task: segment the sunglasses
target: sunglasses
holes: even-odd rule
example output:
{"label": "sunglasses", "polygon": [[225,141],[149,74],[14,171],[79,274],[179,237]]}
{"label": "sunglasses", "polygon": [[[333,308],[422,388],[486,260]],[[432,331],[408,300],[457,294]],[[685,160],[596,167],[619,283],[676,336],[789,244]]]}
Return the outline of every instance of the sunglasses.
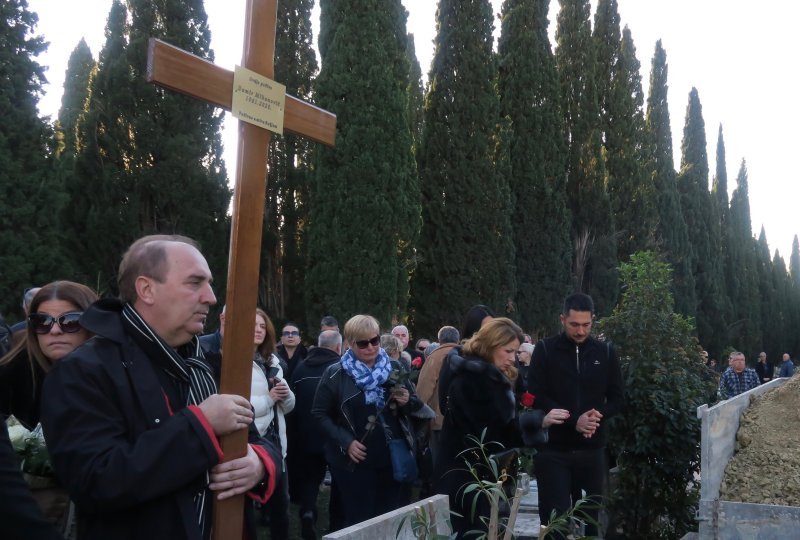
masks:
{"label": "sunglasses", "polygon": [[286,337],[295,336],[299,336],[301,332],[297,331],[283,331],[282,334],[282,336]]}
{"label": "sunglasses", "polygon": [[57,324],[63,333],[76,333],[82,329],[79,320],[83,312],[66,312],[57,317],[42,313],[34,313],[28,316],[29,324],[33,329],[36,334],[44,335],[50,333],[54,324]]}
{"label": "sunglasses", "polygon": [[361,349],[365,349],[370,345],[374,346],[378,346],[380,342],[380,336],[375,336],[374,338],[367,340],[361,340],[355,341],[356,346]]}

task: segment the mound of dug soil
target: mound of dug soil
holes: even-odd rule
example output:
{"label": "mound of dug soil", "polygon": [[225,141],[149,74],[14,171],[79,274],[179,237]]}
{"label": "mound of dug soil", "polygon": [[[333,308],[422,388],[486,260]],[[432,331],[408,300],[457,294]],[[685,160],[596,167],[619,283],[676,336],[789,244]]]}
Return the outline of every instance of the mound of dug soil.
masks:
{"label": "mound of dug soil", "polygon": [[780,387],[753,399],[749,407],[743,415],[737,435],[737,441],[734,455],[728,464],[720,491],[720,500],[776,505],[800,506],[800,452],[797,448],[800,430],[800,373]]}

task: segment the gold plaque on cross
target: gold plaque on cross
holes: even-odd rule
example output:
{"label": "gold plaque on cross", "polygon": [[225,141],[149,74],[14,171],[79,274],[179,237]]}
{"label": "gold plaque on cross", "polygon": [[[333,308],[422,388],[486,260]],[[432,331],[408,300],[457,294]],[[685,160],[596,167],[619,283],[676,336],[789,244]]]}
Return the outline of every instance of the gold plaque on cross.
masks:
{"label": "gold plaque on cross", "polygon": [[238,119],[279,134],[283,134],[284,112],[286,97],[286,87],[253,71],[237,65],[234,71],[234,76],[231,113]]}

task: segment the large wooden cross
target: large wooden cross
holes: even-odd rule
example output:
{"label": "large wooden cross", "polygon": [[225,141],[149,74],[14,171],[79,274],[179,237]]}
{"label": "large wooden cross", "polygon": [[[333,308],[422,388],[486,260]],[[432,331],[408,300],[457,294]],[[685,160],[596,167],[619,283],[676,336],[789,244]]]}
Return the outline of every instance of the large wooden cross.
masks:
{"label": "large wooden cross", "polygon": [[[233,198],[231,235],[227,285],[226,321],[220,392],[250,397],[254,326],[266,185],[267,161],[270,132],[240,120],[237,168]],[[233,92],[233,72],[158,40],[150,39],[148,54],[147,81],[230,110]],[[274,77],[274,54],[277,14],[277,0],[247,0],[244,45],[242,66],[271,79]],[[284,130],[333,146],[335,140],[336,116],[287,94],[285,107]],[[215,503],[213,521],[214,538],[220,540],[241,539],[244,498],[240,496]],[[226,460],[244,456],[247,449],[247,432],[242,430],[222,438],[221,444]]]}

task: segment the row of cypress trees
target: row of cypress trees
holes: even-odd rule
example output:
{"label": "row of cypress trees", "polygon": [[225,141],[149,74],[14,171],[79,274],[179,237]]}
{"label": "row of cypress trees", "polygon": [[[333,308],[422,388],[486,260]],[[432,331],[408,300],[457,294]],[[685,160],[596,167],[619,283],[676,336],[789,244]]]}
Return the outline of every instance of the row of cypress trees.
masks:
{"label": "row of cypress trees", "polygon": [[[259,302],[280,320],[306,321],[313,328],[323,313],[344,319],[357,312],[373,312],[384,324],[408,318],[417,335],[432,335],[441,324],[457,322],[470,305],[484,302],[537,334],[555,330],[560,302],[568,291],[579,289],[594,295],[600,314],[609,314],[619,297],[617,266],[639,250],[655,250],[672,268],[676,311],[695,317],[700,343],[715,355],[731,345],[749,352],[799,350],[791,331],[800,320],[800,250],[793,246],[789,272],[778,251],[771,257],[763,228],[757,241],[752,235],[745,163],[741,166],[730,202],[721,126],[711,191],[704,121],[698,91],[689,93],[679,171],[675,171],[667,95],[667,60],[660,42],[654,48],[646,107],[637,53],[628,27],[622,28],[616,0],[599,0],[592,24],[589,0],[559,0],[554,48],[548,37],[550,0],[504,0],[499,45],[493,50],[494,15],[489,0],[439,0],[435,52],[425,89],[401,0],[320,0],[319,69],[312,45],[311,0],[280,1],[275,72],[287,91],[338,114],[337,147],[322,149],[291,135],[272,138]],[[230,196],[219,134],[220,110],[144,83],[146,39],[153,35],[213,61],[206,14],[201,0],[114,0],[107,22],[105,43],[96,62],[83,41],[71,55],[59,119],[52,126],[35,113],[45,76],[33,57],[45,47],[25,0],[3,3],[2,47],[0,113],[15,120],[0,127],[0,168],[3,301],[0,312],[13,315],[22,287],[68,276],[113,294],[115,269],[122,250],[134,238],[148,232],[180,232],[199,239],[220,285],[224,283],[229,221],[226,215]]]}

